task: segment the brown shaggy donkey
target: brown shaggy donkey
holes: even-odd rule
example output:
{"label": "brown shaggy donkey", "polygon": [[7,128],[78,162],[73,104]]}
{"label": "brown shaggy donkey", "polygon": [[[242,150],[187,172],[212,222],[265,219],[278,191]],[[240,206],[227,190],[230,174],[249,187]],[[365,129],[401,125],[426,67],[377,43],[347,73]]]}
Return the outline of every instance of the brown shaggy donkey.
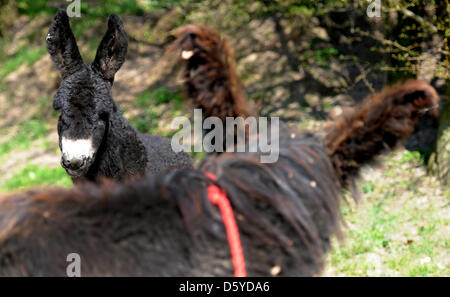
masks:
{"label": "brown shaggy donkey", "polygon": [[235,70],[235,63],[233,50],[230,47],[226,38],[222,38],[217,30],[208,26],[186,25],[172,32],[177,38],[168,49],[168,52],[172,52],[177,49],[182,49],[181,58],[187,61],[184,74],[185,84],[185,91],[194,104],[194,108],[202,108],[204,118],[212,116],[218,117],[223,120],[227,117],[235,117],[240,116],[245,118],[254,114],[248,104],[244,89],[241,81]]}
{"label": "brown shaggy donkey", "polygon": [[[239,76],[237,75],[233,51],[229,45],[226,38],[222,38],[217,30],[208,26],[187,25],[175,30],[172,34],[177,38],[168,49],[168,54],[181,48],[181,58],[186,61],[186,66],[183,74],[184,80],[184,90],[194,107],[202,110],[203,119],[210,117],[218,117],[224,124],[227,116],[233,118],[240,117],[245,118],[256,115],[247,101],[244,88]],[[223,149],[225,152],[227,147],[226,138],[226,132],[224,129],[223,138]],[[234,134],[234,140],[233,145],[237,143],[237,130],[236,126],[234,131],[230,131]],[[246,128],[245,139],[247,140],[249,136],[249,132]],[[203,132],[206,135],[210,130],[205,128]]]}
{"label": "brown shaggy donkey", "polygon": [[[438,96],[432,86],[416,81],[411,82],[385,90],[344,113],[330,128],[323,142],[312,134],[285,130],[280,135],[280,156],[276,163],[259,163],[259,153],[227,153],[207,156],[197,169],[180,169],[164,175],[147,177],[125,184],[107,183],[103,185],[86,184],[70,189],[50,189],[34,190],[0,198],[0,276],[66,276],[67,254],[78,253],[81,258],[81,276],[233,276],[233,266],[220,212],[209,200],[206,190],[213,182],[225,191],[233,210],[239,230],[248,276],[309,276],[319,274],[324,266],[326,253],[330,248],[330,238],[340,234],[340,210],[341,192],[354,178],[361,166],[370,161],[385,148],[393,147],[412,131],[422,111],[437,106]],[[232,102],[235,98],[231,89],[218,88],[219,93]],[[209,171],[218,178],[215,182],[204,176]],[[201,41],[193,32],[190,37],[196,44]],[[226,103],[230,111],[239,106]],[[198,63],[196,70],[208,67]],[[219,85],[230,85],[223,81]]]}

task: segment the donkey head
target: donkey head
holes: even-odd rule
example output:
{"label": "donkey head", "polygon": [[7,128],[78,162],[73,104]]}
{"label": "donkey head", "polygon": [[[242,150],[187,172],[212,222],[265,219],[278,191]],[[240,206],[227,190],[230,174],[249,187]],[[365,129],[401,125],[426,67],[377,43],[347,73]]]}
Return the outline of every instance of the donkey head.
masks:
{"label": "donkey head", "polygon": [[181,49],[181,58],[187,62],[185,74],[185,78],[189,78],[193,76],[198,68],[206,64],[217,65],[218,62],[224,64],[228,62],[228,46],[224,40],[220,36],[219,32],[214,28],[203,25],[185,25],[173,31],[172,33],[176,39],[168,49],[169,52],[173,51],[177,49]]}
{"label": "donkey head", "polygon": [[61,112],[58,122],[59,145],[62,153],[62,165],[71,176],[76,178],[85,175],[94,161],[99,148],[107,134],[110,116],[118,110],[111,96],[111,88],[114,80],[114,76],[124,62],[128,44],[128,39],[122,23],[118,16],[112,14],[108,19],[108,29],[98,48],[94,62],[90,65],[83,62],[70,26],[68,17],[65,11],[61,9],[57,12],[51,25],[47,37],[47,48],[51,58],[62,75],[62,82],[54,97],[53,104],[54,109]]}

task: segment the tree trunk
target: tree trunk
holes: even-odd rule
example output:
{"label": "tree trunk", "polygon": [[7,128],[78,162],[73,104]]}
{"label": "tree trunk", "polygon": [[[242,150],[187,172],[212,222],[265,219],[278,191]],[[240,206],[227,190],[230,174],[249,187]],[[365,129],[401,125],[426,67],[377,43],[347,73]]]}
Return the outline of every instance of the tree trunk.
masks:
{"label": "tree trunk", "polygon": [[[440,178],[441,182],[445,185],[450,186],[450,100],[446,99],[448,100],[443,100],[443,105],[440,117],[440,123],[438,133],[438,137],[436,143],[436,147],[435,152],[433,152],[428,163],[428,167],[432,173]],[[447,94],[450,94],[450,86],[447,85]]]}
{"label": "tree trunk", "polygon": [[[442,101],[442,106],[434,152],[431,155],[428,161],[428,167],[433,175],[438,176],[444,185],[450,185],[450,101],[449,97],[450,89],[449,82],[447,79],[446,92]],[[435,1],[431,1],[424,5],[426,13],[423,18],[423,21],[430,25],[422,43],[422,53],[419,60],[417,79],[430,83],[435,76],[435,71],[441,58],[441,53],[444,49],[444,44],[442,39],[433,23],[433,17],[436,13],[435,6]],[[432,134],[432,132],[427,132],[427,134]]]}
{"label": "tree trunk", "polygon": [[8,33],[8,30],[11,25],[14,21],[16,17],[17,8],[16,7],[15,1],[11,0],[0,0],[0,37],[2,37]]}

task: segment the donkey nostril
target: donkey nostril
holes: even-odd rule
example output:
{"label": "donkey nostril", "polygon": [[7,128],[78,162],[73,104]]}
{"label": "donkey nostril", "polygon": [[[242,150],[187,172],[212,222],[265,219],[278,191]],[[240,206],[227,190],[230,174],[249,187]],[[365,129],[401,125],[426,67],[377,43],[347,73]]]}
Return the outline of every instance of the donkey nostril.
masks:
{"label": "donkey nostril", "polygon": [[73,158],[69,160],[63,156],[62,160],[63,166],[69,169],[76,170],[83,166],[84,165],[84,161],[83,159]]}
{"label": "donkey nostril", "polygon": [[81,159],[73,159],[69,162],[71,163],[71,167],[74,169],[77,169],[81,167],[83,163],[83,160]]}

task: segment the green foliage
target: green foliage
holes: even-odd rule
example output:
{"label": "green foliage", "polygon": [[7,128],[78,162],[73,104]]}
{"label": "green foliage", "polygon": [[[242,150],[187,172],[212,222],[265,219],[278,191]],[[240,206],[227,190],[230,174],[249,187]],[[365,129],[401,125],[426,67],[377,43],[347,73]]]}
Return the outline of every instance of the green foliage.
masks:
{"label": "green foliage", "polygon": [[54,168],[41,167],[37,165],[33,164],[29,164],[23,169],[16,173],[2,185],[0,187],[1,189],[6,190],[22,189],[27,188],[38,186],[56,186],[69,187],[72,185],[72,181],[62,167]]}
{"label": "green foliage", "polygon": [[[450,3],[448,0],[440,1],[424,1],[416,0],[412,1],[400,0],[383,1],[382,10],[384,30],[384,37],[377,37],[382,44],[378,50],[387,54],[391,60],[389,67],[386,69],[390,71],[392,79],[398,79],[417,76],[421,68],[421,64],[430,60],[430,56],[424,55],[424,53],[430,53],[432,58],[440,54],[440,58],[431,70],[434,76],[448,80],[450,77],[450,65],[449,61],[450,57]],[[397,21],[393,23],[392,16],[395,16]]]}
{"label": "green foliage", "polygon": [[19,13],[28,15],[32,17],[34,17],[40,14],[49,14],[53,13],[55,9],[51,7],[48,6],[48,5],[50,1],[48,0],[16,0],[17,5],[18,7]]}
{"label": "green foliage", "polygon": [[352,1],[322,1],[300,0],[280,0],[268,1],[262,0],[258,1],[244,0],[232,0],[233,6],[238,6],[241,10],[250,11],[248,7],[252,6],[251,15],[258,17],[265,17],[278,14],[284,19],[289,19],[298,17],[299,15],[304,16],[320,15],[328,11],[337,10]]}
{"label": "green foliage", "polygon": [[[129,0],[125,1],[117,0],[106,0],[96,2],[90,1],[89,2],[81,0],[80,2],[81,6],[81,14],[85,16],[87,15],[91,17],[107,17],[110,13],[123,14],[142,14],[143,10],[138,4],[136,0]],[[64,5],[63,8],[68,6],[74,1],[66,2],[60,4],[50,0],[16,0],[18,8],[20,14],[25,14],[34,17],[43,14],[54,14],[59,5]]]}
{"label": "green foliage", "polygon": [[[102,18],[107,17],[112,13],[118,14],[141,15],[146,11],[151,11],[161,9],[166,9],[178,5],[189,2],[185,0],[171,0],[167,1],[157,0],[144,0],[146,1],[129,0],[125,1],[121,0],[85,1],[80,0],[81,7],[80,12],[84,18],[88,17]],[[58,7],[67,7],[74,1],[61,1],[65,3],[57,3],[51,0],[16,0],[17,6],[19,13],[34,17],[45,14],[54,14]]]}
{"label": "green foliage", "polygon": [[120,0],[105,0],[94,4],[81,1],[81,14],[88,15],[89,17],[102,18],[108,17],[111,13],[118,14],[125,14],[142,15],[144,11],[142,7],[137,3],[139,1],[133,0],[122,1]]}
{"label": "green foliage", "polygon": [[335,48],[326,48],[322,49],[318,49],[313,51],[313,55],[314,59],[321,67],[328,68],[329,64],[332,59],[333,58],[337,58],[339,55],[339,51]]}
{"label": "green foliage", "polygon": [[320,49],[315,51],[315,57],[317,61],[325,60],[329,60],[332,57],[337,57],[339,53],[339,52],[337,49],[333,48],[326,48],[324,49]]}

